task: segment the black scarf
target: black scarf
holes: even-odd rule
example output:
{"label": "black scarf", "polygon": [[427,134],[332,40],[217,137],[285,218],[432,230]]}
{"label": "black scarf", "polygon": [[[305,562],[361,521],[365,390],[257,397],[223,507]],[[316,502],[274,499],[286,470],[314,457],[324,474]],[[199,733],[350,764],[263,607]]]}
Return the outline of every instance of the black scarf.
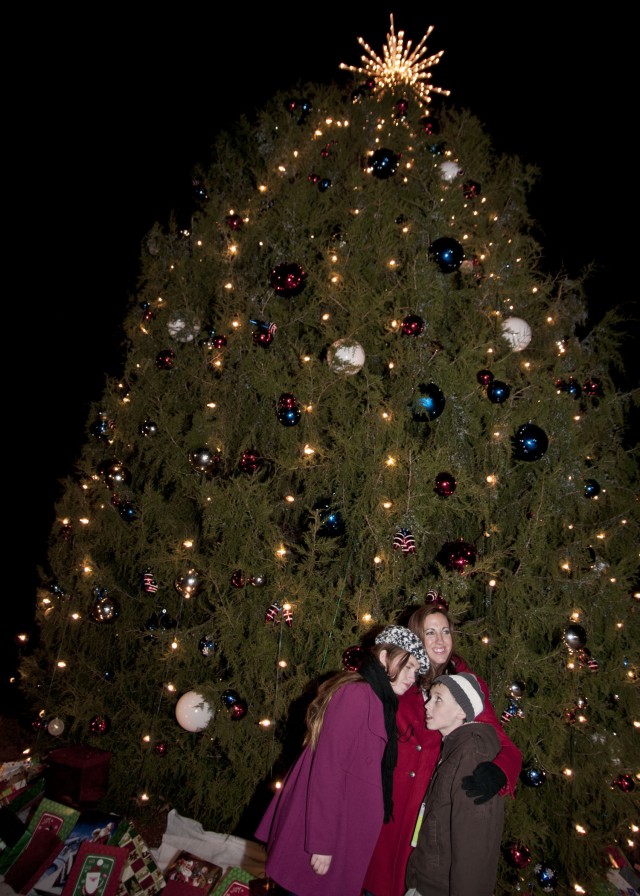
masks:
{"label": "black scarf", "polygon": [[397,761],[397,738],[396,715],[398,704],[398,699],[391,686],[387,673],[377,658],[371,655],[366,655],[363,660],[358,671],[371,687],[382,702],[387,740],[381,763],[381,767],[384,809],[384,823],[388,822],[392,818],[393,806],[392,794],[393,784],[393,774]]}

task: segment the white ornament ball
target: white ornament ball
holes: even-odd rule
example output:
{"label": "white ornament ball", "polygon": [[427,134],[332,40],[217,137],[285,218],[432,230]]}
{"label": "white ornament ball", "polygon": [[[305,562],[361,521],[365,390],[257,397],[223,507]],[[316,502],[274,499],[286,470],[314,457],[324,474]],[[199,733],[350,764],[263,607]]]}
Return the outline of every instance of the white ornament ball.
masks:
{"label": "white ornament ball", "polygon": [[339,374],[349,375],[353,375],[360,371],[364,365],[365,361],[365,354],[364,350],[360,344],[348,339],[341,339],[333,343],[329,348],[327,354],[327,362],[333,371]]}
{"label": "white ornament ball", "polygon": [[53,736],[59,736],[63,733],[65,729],[65,725],[63,720],[58,717],[55,717],[48,722],[47,728],[48,732]]}
{"label": "white ornament ball", "polygon": [[194,341],[200,330],[199,324],[186,320],[181,317],[175,317],[168,321],[167,327],[170,337],[181,343],[188,343]]}
{"label": "white ornament ball", "polygon": [[502,322],[502,330],[504,338],[508,341],[514,351],[521,351],[527,347],[531,341],[532,335],[531,328],[527,322],[520,318],[514,317],[510,317]]}
{"label": "white ornament ball", "polygon": [[439,165],[442,180],[449,183],[453,182],[462,172],[463,169],[455,161],[445,161]]}
{"label": "white ornament ball", "polygon": [[209,723],[212,717],[212,710],[202,695],[194,691],[189,691],[182,695],[179,699],[176,705],[175,712],[176,718],[181,727],[190,732],[196,732],[204,730]]}

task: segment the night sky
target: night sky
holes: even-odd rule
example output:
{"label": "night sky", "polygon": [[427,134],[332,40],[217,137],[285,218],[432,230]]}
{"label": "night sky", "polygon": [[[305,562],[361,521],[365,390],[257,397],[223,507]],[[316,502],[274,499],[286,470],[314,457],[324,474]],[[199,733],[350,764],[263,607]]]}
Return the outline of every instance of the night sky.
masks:
{"label": "night sky", "polygon": [[20,565],[7,558],[7,581],[18,583],[7,604],[20,626],[30,618],[39,564],[44,564],[59,480],[70,473],[83,444],[90,403],[100,398],[106,374],[119,375],[121,324],[136,282],[141,241],[156,220],[164,225],[189,192],[194,165],[206,162],[213,137],[243,113],[250,115],[276,92],[310,81],[332,82],[340,76],[338,63],[359,64],[362,51],[356,40],[361,35],[380,55],[393,12],[395,28],[417,44],[430,25],[436,26],[427,43],[428,55],[445,50],[431,82],[452,91],[446,103],[471,110],[484,124],[498,152],[519,156],[542,172],[529,206],[539,226],[547,267],[576,275],[591,262],[595,269],[589,293],[594,316],[637,297],[634,230],[625,220],[636,208],[638,177],[630,131],[637,98],[630,90],[631,28],[619,17],[562,11],[559,4],[481,4],[476,15],[465,6],[373,3],[301,5],[278,16],[272,4],[251,13],[237,3],[219,12],[218,5],[170,4],[164,12],[155,6],[132,22],[108,6],[92,12],[90,19],[55,6],[15,29],[16,69],[5,84],[7,100],[5,184],[16,197],[14,218],[5,222],[13,248],[5,258],[6,307],[15,309],[15,326],[4,332],[20,362],[5,368],[5,392],[12,396],[18,443],[4,462],[12,483],[11,509],[18,508],[18,527],[11,513],[5,522],[20,539]]}

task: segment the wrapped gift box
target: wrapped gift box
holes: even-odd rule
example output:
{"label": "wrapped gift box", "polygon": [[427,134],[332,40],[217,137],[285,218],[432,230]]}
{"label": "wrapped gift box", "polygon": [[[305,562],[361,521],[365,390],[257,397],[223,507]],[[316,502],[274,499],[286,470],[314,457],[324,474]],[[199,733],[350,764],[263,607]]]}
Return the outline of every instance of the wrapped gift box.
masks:
{"label": "wrapped gift box", "polygon": [[107,790],[109,767],[112,753],[108,751],[83,745],[73,745],[53,750],[48,757],[48,766],[45,773],[45,794],[51,799],[82,809],[92,807],[105,796]]}

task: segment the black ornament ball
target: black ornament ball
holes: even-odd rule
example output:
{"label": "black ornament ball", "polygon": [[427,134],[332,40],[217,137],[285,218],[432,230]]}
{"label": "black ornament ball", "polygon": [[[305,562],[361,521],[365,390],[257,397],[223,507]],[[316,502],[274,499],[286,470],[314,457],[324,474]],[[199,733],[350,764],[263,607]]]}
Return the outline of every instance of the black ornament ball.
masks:
{"label": "black ornament ball", "polygon": [[381,179],[387,179],[397,172],[400,157],[390,149],[384,148],[380,148],[373,153],[369,162],[369,167],[376,178]]}
{"label": "black ornament ball", "polygon": [[112,460],[100,465],[98,472],[103,478],[107,486],[112,490],[125,487],[131,485],[131,473],[119,460]]}
{"label": "black ornament ball", "polygon": [[525,682],[520,680],[513,680],[508,686],[506,690],[507,696],[518,699],[525,695]]}
{"label": "black ornament ball", "polygon": [[564,633],[564,640],[568,647],[573,650],[577,650],[585,647],[587,642],[587,637],[585,629],[581,625],[575,624],[571,624],[566,629]]}
{"label": "black ornament ball", "polygon": [[529,462],[538,460],[545,455],[548,445],[548,438],[545,432],[541,428],[534,424],[528,423],[519,427],[513,438],[513,455],[515,459]]}
{"label": "black ornament ball", "polygon": [[446,472],[442,472],[436,475],[435,480],[434,491],[442,497],[448,497],[455,492],[457,485],[456,480],[451,473]]}
{"label": "black ornament ball", "polygon": [[520,776],[522,782],[525,785],[532,788],[537,788],[543,785],[546,779],[546,773],[543,768],[529,767],[522,770]]}
{"label": "black ornament ball", "polygon": [[592,479],[586,479],[584,485],[584,496],[589,499],[596,498],[600,494],[601,488],[599,484],[596,480]]}
{"label": "black ornament ball", "polygon": [[281,263],[271,271],[270,282],[276,293],[281,296],[288,297],[294,297],[300,294],[303,290],[305,286],[307,274],[300,265],[293,263]]}
{"label": "black ornament ball", "polygon": [[446,403],[445,397],[441,389],[435,383],[428,384],[420,384],[417,389],[418,393],[412,404],[412,417],[415,422],[423,423],[434,420],[442,414]]}
{"label": "black ornament ball", "polygon": [[510,395],[510,387],[505,382],[493,379],[487,386],[487,396],[492,403],[496,404],[500,404],[506,401]]}
{"label": "black ornament ball", "polygon": [[435,240],[430,246],[428,252],[430,257],[438,266],[441,272],[447,274],[452,273],[458,270],[464,259],[464,250],[460,243],[451,237],[442,237]]}
{"label": "black ornament ball", "polygon": [[151,437],[157,434],[158,430],[158,426],[156,422],[147,419],[143,421],[141,425],[139,430],[141,435],[145,437]]}
{"label": "black ornament ball", "polygon": [[199,591],[201,584],[200,574],[195,569],[190,568],[182,575],[177,576],[174,582],[174,586],[178,592],[182,594],[187,599],[195,595]]}

